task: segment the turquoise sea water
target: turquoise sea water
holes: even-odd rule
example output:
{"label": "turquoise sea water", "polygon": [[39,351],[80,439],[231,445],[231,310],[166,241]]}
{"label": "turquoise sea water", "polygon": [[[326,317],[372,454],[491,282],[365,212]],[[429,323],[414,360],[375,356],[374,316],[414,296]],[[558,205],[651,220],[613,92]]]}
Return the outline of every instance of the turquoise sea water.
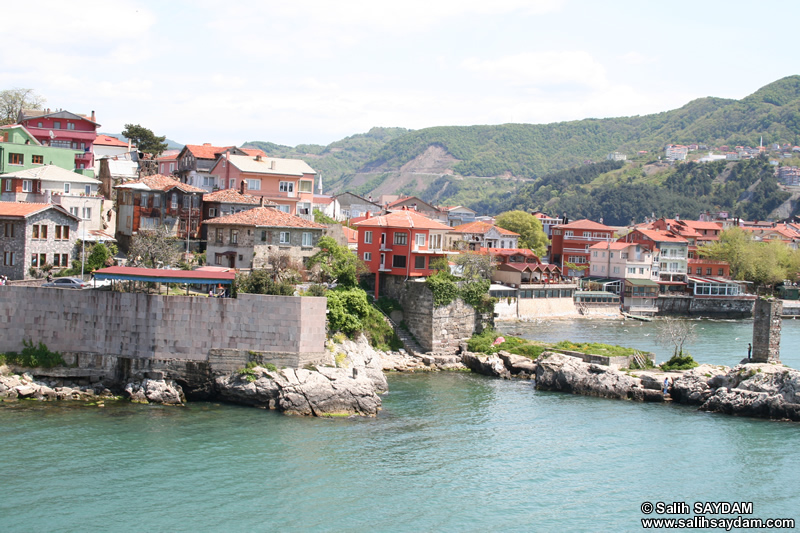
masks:
{"label": "turquoise sea water", "polygon": [[[182,409],[121,403],[100,408],[77,404],[11,403],[0,406],[0,470],[6,483],[0,502],[0,526],[5,531],[641,531],[642,502],[753,501],[755,517],[800,519],[798,491],[800,425],[709,414],[681,406],[632,403],[536,391],[530,382],[500,380],[463,373],[389,375],[390,392],[384,397],[384,409],[376,419],[326,420],[288,417],[259,409],[210,403],[194,403]],[[737,335],[738,321],[718,329],[723,338]],[[572,340],[592,323],[570,323]],[[734,357],[720,346],[718,358]],[[784,328],[784,342],[795,337]]]}

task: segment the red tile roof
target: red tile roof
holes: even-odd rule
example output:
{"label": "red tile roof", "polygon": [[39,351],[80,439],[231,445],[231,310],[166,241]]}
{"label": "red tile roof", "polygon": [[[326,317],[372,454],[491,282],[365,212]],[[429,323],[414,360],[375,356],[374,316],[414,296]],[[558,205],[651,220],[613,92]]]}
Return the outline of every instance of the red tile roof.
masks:
{"label": "red tile roof", "polygon": [[452,231],[463,233],[467,233],[484,234],[491,230],[494,227],[501,235],[514,236],[519,236],[519,234],[483,221],[475,221],[464,224],[452,228]]}
{"label": "red tile roof", "polygon": [[613,232],[614,228],[605,225],[586,219],[583,219],[576,221],[565,224],[554,226],[554,228],[563,229],[573,229],[596,230],[600,230],[604,231]]}
{"label": "red tile roof", "polygon": [[357,231],[347,226],[343,226],[343,232],[346,237],[349,244],[351,243],[356,244],[358,241],[358,236]]}
{"label": "red tile roof", "polygon": [[204,189],[182,183],[173,177],[159,174],[144,177],[138,180],[126,182],[116,187],[119,188],[136,188],[135,184],[142,184],[146,186],[151,190],[158,190],[166,192],[176,187],[181,191],[190,193],[194,192],[199,193],[207,193]]}
{"label": "red tile roof", "polygon": [[128,147],[128,143],[121,140],[115,137],[107,135],[102,134],[98,134],[96,140],[92,143],[98,145],[110,146],[123,147]]}
{"label": "red tile roof", "polygon": [[245,152],[248,155],[254,157],[259,155],[265,158],[267,157],[267,155],[264,151],[260,149],[242,148],[241,150]]}
{"label": "red tile roof", "polygon": [[50,208],[56,209],[69,216],[78,220],[78,218],[67,211],[59,205],[43,203],[13,202],[0,202],[0,217],[25,218],[31,215]]}
{"label": "red tile roof", "polygon": [[207,220],[202,223],[209,225],[230,225],[253,226],[297,228],[320,229],[326,229],[326,226],[268,207],[259,207],[237,213]]}
{"label": "red tile roof", "polygon": [[210,193],[203,195],[203,202],[211,202],[230,203],[254,205],[259,205],[262,199],[263,198],[241,193],[235,189],[225,189]]}
{"label": "red tile roof", "polygon": [[192,155],[198,159],[216,159],[216,155],[234,147],[230,146],[226,147],[216,147],[206,143],[202,145],[186,145],[185,147]]}
{"label": "red tile roof", "polygon": [[400,210],[381,216],[375,216],[353,224],[359,227],[378,227],[401,228],[425,229],[434,230],[451,230],[450,226],[444,224],[430,219],[419,213],[413,210]]}
{"label": "red tile roof", "polygon": [[641,229],[637,229],[632,233],[638,232],[656,242],[667,242],[684,243],[689,242],[682,237],[673,234],[668,232],[664,231]]}

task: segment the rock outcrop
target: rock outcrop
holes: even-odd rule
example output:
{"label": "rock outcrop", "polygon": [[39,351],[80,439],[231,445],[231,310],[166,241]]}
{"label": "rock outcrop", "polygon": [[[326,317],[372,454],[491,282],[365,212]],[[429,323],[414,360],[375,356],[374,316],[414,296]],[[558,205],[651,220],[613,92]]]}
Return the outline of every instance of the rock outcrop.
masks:
{"label": "rock outcrop", "polygon": [[161,380],[145,379],[140,382],[136,382],[128,383],[125,388],[125,395],[132,401],[136,403],[158,403],[168,405],[183,405],[186,401],[184,393],[180,385],[171,380]]}
{"label": "rock outcrop", "polygon": [[462,363],[468,368],[474,372],[479,374],[504,378],[511,378],[511,373],[506,367],[504,362],[499,355],[495,354],[487,355],[468,352],[461,355]]}
{"label": "rock outcrop", "polygon": [[114,394],[101,382],[90,385],[80,385],[60,380],[43,381],[35,379],[28,373],[12,374],[0,375],[0,399],[12,400],[21,399],[35,399],[43,401],[68,400],[84,401],[114,398]]}
{"label": "rock outcrop", "polygon": [[217,378],[216,385],[219,398],[231,402],[268,408],[295,415],[334,416],[347,416],[352,415],[375,416],[381,407],[381,400],[377,393],[374,379],[366,372],[360,372],[357,367],[351,369],[320,367],[316,370],[298,369],[286,369],[271,371],[261,367],[256,367],[245,373],[239,373]]}
{"label": "rock outcrop", "polygon": [[701,410],[744,416],[800,421],[800,372],[781,365],[765,363],[737,365],[725,374],[709,380],[709,383],[719,384],[705,400],[700,407]]}
{"label": "rock outcrop", "polygon": [[606,366],[582,362],[581,359],[557,353],[545,352],[537,361],[536,380],[536,388],[540,390],[556,391],[614,399],[630,399],[642,401],[663,401],[663,395],[661,391],[644,387],[640,379]]}

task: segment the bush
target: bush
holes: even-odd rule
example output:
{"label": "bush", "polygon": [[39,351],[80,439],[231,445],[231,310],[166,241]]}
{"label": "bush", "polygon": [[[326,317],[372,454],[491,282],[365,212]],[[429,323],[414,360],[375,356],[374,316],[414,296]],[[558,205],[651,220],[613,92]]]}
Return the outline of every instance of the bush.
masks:
{"label": "bush", "polygon": [[37,367],[50,368],[65,364],[61,354],[56,352],[52,352],[40,341],[38,345],[34,345],[32,340],[23,340],[24,347],[21,353],[11,352],[0,354],[0,364],[4,363],[13,364],[25,367]]}
{"label": "bush", "polygon": [[682,351],[681,353],[675,355],[668,361],[659,366],[663,370],[688,370],[699,366],[697,362],[687,353],[685,356]]}
{"label": "bush", "polygon": [[544,351],[549,350],[546,346],[531,344],[524,344],[509,350],[511,353],[528,357],[534,359],[538,358]]}

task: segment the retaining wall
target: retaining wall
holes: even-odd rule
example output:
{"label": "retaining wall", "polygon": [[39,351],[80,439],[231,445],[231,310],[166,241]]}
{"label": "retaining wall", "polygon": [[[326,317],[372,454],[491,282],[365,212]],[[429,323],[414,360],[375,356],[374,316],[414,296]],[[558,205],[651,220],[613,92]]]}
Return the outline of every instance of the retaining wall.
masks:
{"label": "retaining wall", "polygon": [[6,286],[0,288],[0,351],[20,351],[24,340],[43,341],[51,350],[80,357],[107,356],[127,359],[174,360],[209,363],[216,368],[240,367],[255,354],[277,366],[300,367],[321,360],[324,356],[326,298],[317,297],[297,297],[242,294],[236,299],[152,295],[89,290],[69,290]]}

